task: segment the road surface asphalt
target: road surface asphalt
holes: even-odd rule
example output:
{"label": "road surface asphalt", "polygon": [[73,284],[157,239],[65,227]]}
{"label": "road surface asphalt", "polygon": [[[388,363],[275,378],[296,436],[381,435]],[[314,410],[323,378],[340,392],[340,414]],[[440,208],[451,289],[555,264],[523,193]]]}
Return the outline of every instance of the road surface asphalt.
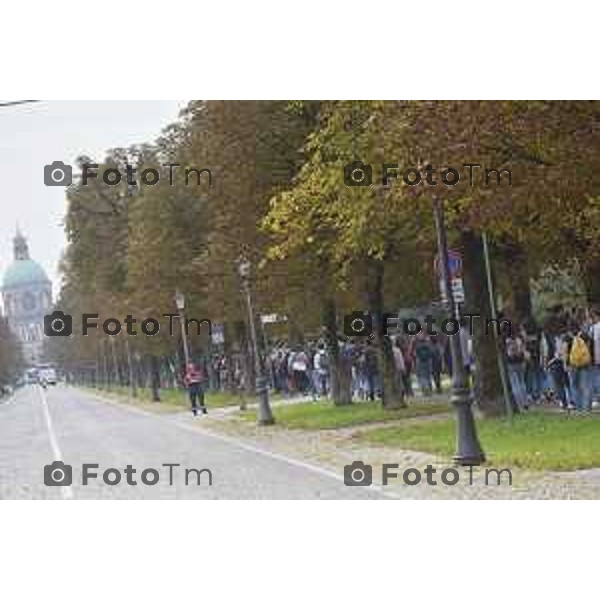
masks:
{"label": "road surface asphalt", "polygon": [[[0,402],[0,499],[375,499],[384,497],[379,489],[344,486],[342,474],[232,438],[222,436],[194,424],[192,414],[152,413],[127,405],[108,402],[90,393],[60,385],[44,390],[38,386],[29,386],[19,390],[7,400]],[[44,481],[45,466],[59,460],[72,467],[72,486],[47,486]],[[68,477],[68,469],[46,469],[46,477]],[[84,470],[90,475],[84,485]],[[109,485],[120,478],[119,484]],[[130,464],[129,474],[125,471]]]}

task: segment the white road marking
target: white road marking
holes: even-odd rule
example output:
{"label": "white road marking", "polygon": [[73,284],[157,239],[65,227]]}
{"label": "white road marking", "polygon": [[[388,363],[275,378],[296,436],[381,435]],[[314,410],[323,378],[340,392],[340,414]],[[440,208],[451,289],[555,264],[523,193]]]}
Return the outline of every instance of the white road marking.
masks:
{"label": "white road marking", "polygon": [[[54,461],[59,461],[64,462],[54,429],[47,401],[45,390],[40,386],[38,388],[40,395],[48,433]],[[58,486],[62,495],[63,499],[73,499],[73,492],[71,486]]]}
{"label": "white road marking", "polygon": [[[240,448],[269,458],[287,463],[293,466],[300,467],[318,474],[332,478],[343,483],[344,479],[342,475],[319,466],[297,459],[252,445],[234,438],[184,423],[178,422],[140,408],[117,402],[91,392],[81,392],[96,399],[101,402],[114,406],[133,413],[160,420],[162,423],[167,422],[181,429],[214,438]],[[362,489],[378,492],[385,496],[400,499],[404,497],[373,483],[371,486],[366,486]]]}

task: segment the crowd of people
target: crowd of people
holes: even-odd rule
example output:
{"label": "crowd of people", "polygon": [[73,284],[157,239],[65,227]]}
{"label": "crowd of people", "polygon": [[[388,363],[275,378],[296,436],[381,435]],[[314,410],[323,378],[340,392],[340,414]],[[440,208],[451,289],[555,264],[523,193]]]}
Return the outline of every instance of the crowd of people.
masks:
{"label": "crowd of people", "polygon": [[590,411],[600,395],[600,310],[587,310],[569,311],[556,310],[540,327],[532,320],[512,328],[512,334],[505,336],[504,344],[508,374],[513,396],[518,409],[525,410],[531,405],[545,401],[558,403],[563,409],[573,409],[584,412]]}
{"label": "crowd of people", "polygon": [[[275,390],[285,396],[296,394],[309,394],[316,398],[329,396],[331,387],[330,354],[324,341],[319,340],[302,345],[290,346],[284,343],[277,344],[267,357],[267,365]],[[442,391],[442,374],[449,371],[451,362],[447,339],[443,336],[431,336],[421,334],[417,336],[399,336],[391,338],[395,369],[400,389],[410,396],[414,395],[414,385],[415,379],[422,394],[428,396]],[[338,343],[341,369],[349,375],[352,398],[374,401],[381,393],[382,384],[380,363],[377,351],[370,338],[339,338]]]}
{"label": "crowd of people", "polygon": [[[512,321],[510,330],[502,329],[500,341],[505,357],[507,381],[512,393],[513,405],[517,411],[523,411],[536,404],[553,403],[567,410],[590,411],[600,397],[600,311],[581,310],[568,312],[557,309],[540,326],[533,319],[523,324]],[[323,338],[302,344],[292,345],[284,341],[275,342],[265,357],[265,365],[271,389],[284,397],[309,396],[315,400],[329,397],[331,392],[331,355]],[[390,338],[399,389],[407,396],[414,396],[417,390],[423,398],[442,393],[445,376],[453,374],[449,338],[442,334],[430,335],[422,331],[417,336],[403,334]],[[374,401],[382,394],[382,372],[378,353],[371,339],[340,337],[338,341],[340,368],[349,377],[352,399]],[[203,391],[208,388],[214,392],[246,388],[245,374],[241,354],[227,358],[224,354],[213,355],[209,364],[191,366],[185,376],[185,383],[190,392],[193,408],[204,412]],[[468,327],[463,326],[459,331],[464,367],[476,378],[472,343]]]}

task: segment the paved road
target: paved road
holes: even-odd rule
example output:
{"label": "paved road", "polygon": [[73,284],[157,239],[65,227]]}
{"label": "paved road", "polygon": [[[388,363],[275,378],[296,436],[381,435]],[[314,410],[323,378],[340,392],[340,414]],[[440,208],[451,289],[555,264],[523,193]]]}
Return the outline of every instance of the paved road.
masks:
{"label": "paved road", "polygon": [[[205,430],[192,423],[192,415],[147,413],[133,407],[108,403],[90,394],[61,386],[44,391],[36,385],[20,390],[7,401],[0,403],[0,499],[261,499],[349,499],[382,498],[377,489],[346,488],[339,474],[229,438]],[[68,487],[49,487],[44,484],[44,466],[59,459],[72,466],[73,484]],[[119,469],[122,481],[116,485],[108,485],[102,480],[105,469]],[[144,469],[155,469],[160,480],[154,485],[143,485],[141,476]],[[85,486],[82,480],[84,463],[99,465],[88,469],[98,477],[90,478]],[[129,485],[124,471],[129,464],[137,471],[128,477],[138,485]],[[186,486],[185,469],[208,470],[201,473],[199,486],[197,472],[190,471]],[[152,482],[156,474],[148,470],[147,481]],[[161,466],[168,463],[181,465],[170,467]],[[118,474],[110,472],[109,481]]]}

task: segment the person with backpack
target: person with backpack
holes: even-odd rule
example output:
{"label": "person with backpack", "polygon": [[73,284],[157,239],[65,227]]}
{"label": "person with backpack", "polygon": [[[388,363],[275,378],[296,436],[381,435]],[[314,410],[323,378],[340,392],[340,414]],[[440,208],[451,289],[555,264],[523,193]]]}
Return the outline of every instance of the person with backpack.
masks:
{"label": "person with backpack", "polygon": [[541,350],[541,362],[543,367],[550,378],[553,395],[560,403],[562,409],[568,409],[568,396],[569,382],[561,350],[563,343],[563,339],[562,335],[554,333],[550,325],[547,331],[542,332],[541,342],[540,346]]}
{"label": "person with backpack", "polygon": [[577,332],[571,339],[567,341],[566,355],[567,359],[567,369],[570,381],[570,387],[572,391],[573,400],[575,407],[578,411],[587,411],[591,410],[591,393],[589,377],[592,361],[592,357],[589,345],[589,336],[581,329],[578,327],[572,329]]}
{"label": "person with backpack", "polygon": [[543,372],[541,364],[540,346],[542,333],[534,320],[530,319],[523,328],[524,340],[527,357],[525,364],[525,380],[527,393],[530,401],[535,404],[539,402],[541,398],[543,389]]}
{"label": "person with backpack", "polygon": [[363,351],[363,370],[366,386],[366,396],[369,401],[374,401],[375,399],[379,374],[379,369],[377,351],[370,339],[366,339]]}
{"label": "person with backpack", "polygon": [[309,359],[307,353],[299,346],[297,346],[295,351],[291,353],[288,362],[294,384],[294,390],[302,394],[306,394],[310,389],[309,370]]}
{"label": "person with backpack", "polygon": [[525,347],[525,342],[523,337],[519,331],[514,331],[505,338],[505,350],[508,374],[512,392],[517,407],[520,411],[528,409],[528,399],[525,380],[525,373],[527,353]]}
{"label": "person with backpack", "polygon": [[203,387],[204,375],[201,367],[194,363],[188,363],[185,370],[184,379],[184,384],[187,388],[190,400],[192,411],[195,417],[198,412],[198,404],[203,414],[206,414],[207,412],[204,402],[204,392]]}
{"label": "person with backpack", "polygon": [[314,369],[316,390],[319,397],[327,397],[329,393],[329,378],[330,368],[329,355],[323,342],[319,342],[314,356],[313,363]]}

